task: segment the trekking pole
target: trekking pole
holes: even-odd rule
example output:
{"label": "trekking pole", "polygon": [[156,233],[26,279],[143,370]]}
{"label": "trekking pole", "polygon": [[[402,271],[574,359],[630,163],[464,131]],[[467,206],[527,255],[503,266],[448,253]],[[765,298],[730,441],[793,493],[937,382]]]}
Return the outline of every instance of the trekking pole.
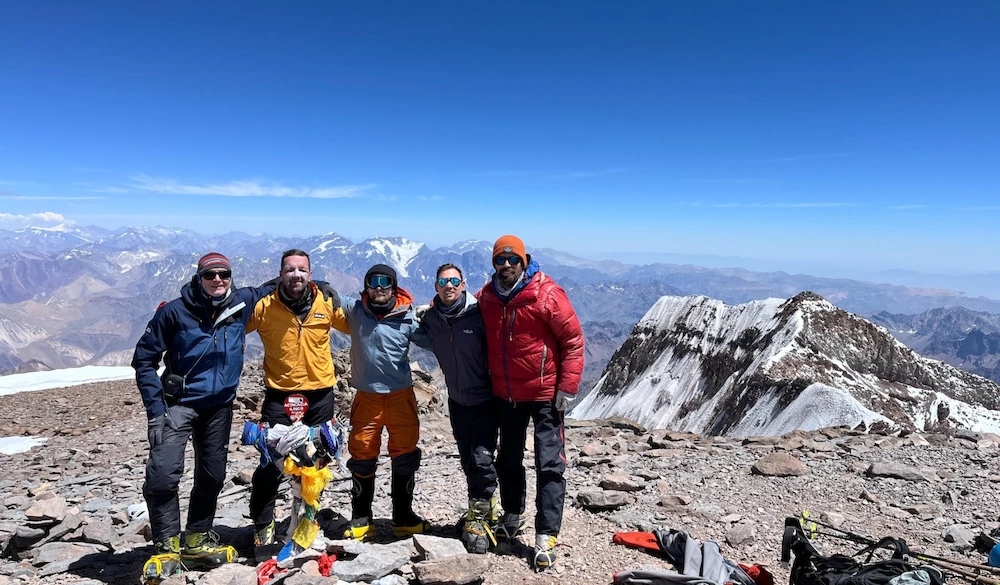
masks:
{"label": "trekking pole", "polygon": [[981,575],[977,573],[963,569],[949,563],[937,559],[925,558],[924,560],[929,564],[939,567],[957,575],[968,579],[976,583],[984,585],[1000,585],[1000,580],[993,578]]}
{"label": "trekking pole", "polygon": [[[821,521],[813,519],[807,510],[802,510],[800,517],[800,523],[811,523],[840,533],[849,540],[852,540],[860,544],[870,545],[875,544],[875,540],[871,538],[855,533],[843,529]],[[805,526],[803,527],[815,532],[815,528],[809,528]],[[833,536],[829,534],[826,535]]]}
{"label": "trekking pole", "polygon": [[937,561],[946,562],[957,566],[964,567],[986,571],[995,574],[1000,574],[1000,567],[995,567],[987,565],[973,563],[921,553],[913,552],[917,559],[928,561]]}

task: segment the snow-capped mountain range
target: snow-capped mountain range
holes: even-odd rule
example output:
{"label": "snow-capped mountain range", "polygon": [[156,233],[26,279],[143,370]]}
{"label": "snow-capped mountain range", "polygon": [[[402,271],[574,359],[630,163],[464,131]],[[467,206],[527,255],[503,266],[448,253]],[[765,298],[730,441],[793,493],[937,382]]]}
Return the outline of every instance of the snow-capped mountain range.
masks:
{"label": "snow-capped mountain range", "polygon": [[[328,280],[345,294],[357,294],[363,274],[375,263],[394,265],[402,283],[420,303],[431,300],[436,267],[448,262],[461,266],[472,291],[485,284],[493,270],[491,262],[492,240],[471,240],[436,248],[402,237],[378,237],[357,242],[333,232],[309,237],[280,237],[233,232],[209,237],[189,230],[158,227],[125,227],[115,230],[64,224],[53,227],[0,231],[0,373],[17,369],[27,362],[56,368],[92,364],[126,364],[136,341],[153,310],[161,301],[176,297],[181,286],[191,278],[198,256],[210,250],[220,250],[232,259],[237,285],[257,284],[276,276],[281,252],[296,247],[311,253],[314,278]],[[813,290],[833,300],[840,307],[863,314],[884,310],[900,313],[922,311],[933,307],[955,306],[1000,313],[1000,301],[945,290],[935,291],[841,279],[668,264],[635,265],[582,258],[560,251],[530,246],[527,251],[566,289],[583,322],[595,334],[589,339],[586,378],[595,382],[610,355],[624,341],[632,327],[662,295],[704,294],[731,304],[772,297],[790,297],[803,290]]]}
{"label": "snow-capped mountain range", "polygon": [[732,306],[704,296],[664,296],[648,311],[610,361],[597,384],[571,412],[577,419],[623,416],[653,428],[665,428],[709,434],[749,435],[780,435],[795,429],[808,430],[841,425],[874,425],[925,430],[951,426],[1000,433],[1000,385],[941,362],[922,357],[893,338],[887,330],[840,309],[818,295],[806,292],[787,300],[768,299]]}

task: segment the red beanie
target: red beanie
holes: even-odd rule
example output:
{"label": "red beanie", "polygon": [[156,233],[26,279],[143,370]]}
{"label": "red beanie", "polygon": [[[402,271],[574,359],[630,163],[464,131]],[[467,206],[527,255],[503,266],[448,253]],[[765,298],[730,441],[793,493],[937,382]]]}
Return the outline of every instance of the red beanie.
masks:
{"label": "red beanie", "polygon": [[216,252],[210,252],[202,256],[198,262],[197,271],[199,275],[206,271],[215,269],[222,270],[231,270],[231,265],[229,259],[220,253]]}
{"label": "red beanie", "polygon": [[497,239],[493,248],[493,257],[503,254],[514,254],[520,257],[523,266],[527,267],[527,258],[524,244],[521,239],[513,235],[505,235]]}

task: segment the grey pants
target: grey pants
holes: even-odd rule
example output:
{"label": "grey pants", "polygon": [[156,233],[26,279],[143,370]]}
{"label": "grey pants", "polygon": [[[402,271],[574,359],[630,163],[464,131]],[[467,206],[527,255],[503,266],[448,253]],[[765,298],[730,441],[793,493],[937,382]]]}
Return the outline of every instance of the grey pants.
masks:
{"label": "grey pants", "polygon": [[228,445],[233,413],[231,405],[210,408],[196,409],[178,404],[169,408],[170,423],[164,427],[161,444],[151,448],[148,456],[143,494],[147,503],[154,542],[181,534],[178,486],[184,471],[184,454],[188,440],[192,438],[195,458],[194,483],[190,499],[187,522],[187,532],[204,532],[211,529],[216,510],[218,496],[224,484],[228,454]]}

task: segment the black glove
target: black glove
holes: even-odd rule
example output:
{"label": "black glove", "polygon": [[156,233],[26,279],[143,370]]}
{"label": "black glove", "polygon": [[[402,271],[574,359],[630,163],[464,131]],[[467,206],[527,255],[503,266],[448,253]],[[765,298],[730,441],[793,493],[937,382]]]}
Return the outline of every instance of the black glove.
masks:
{"label": "black glove", "polygon": [[163,431],[167,424],[169,416],[168,412],[148,419],[148,429],[147,431],[149,443],[151,448],[154,448],[163,442]]}
{"label": "black glove", "polygon": [[260,288],[262,288],[270,286],[275,286],[275,287],[279,284],[280,280],[280,277],[276,277],[272,279],[263,283]]}
{"label": "black glove", "polygon": [[324,300],[331,302],[334,312],[341,307],[341,301],[338,293],[328,282],[319,282],[318,286],[324,297]]}

